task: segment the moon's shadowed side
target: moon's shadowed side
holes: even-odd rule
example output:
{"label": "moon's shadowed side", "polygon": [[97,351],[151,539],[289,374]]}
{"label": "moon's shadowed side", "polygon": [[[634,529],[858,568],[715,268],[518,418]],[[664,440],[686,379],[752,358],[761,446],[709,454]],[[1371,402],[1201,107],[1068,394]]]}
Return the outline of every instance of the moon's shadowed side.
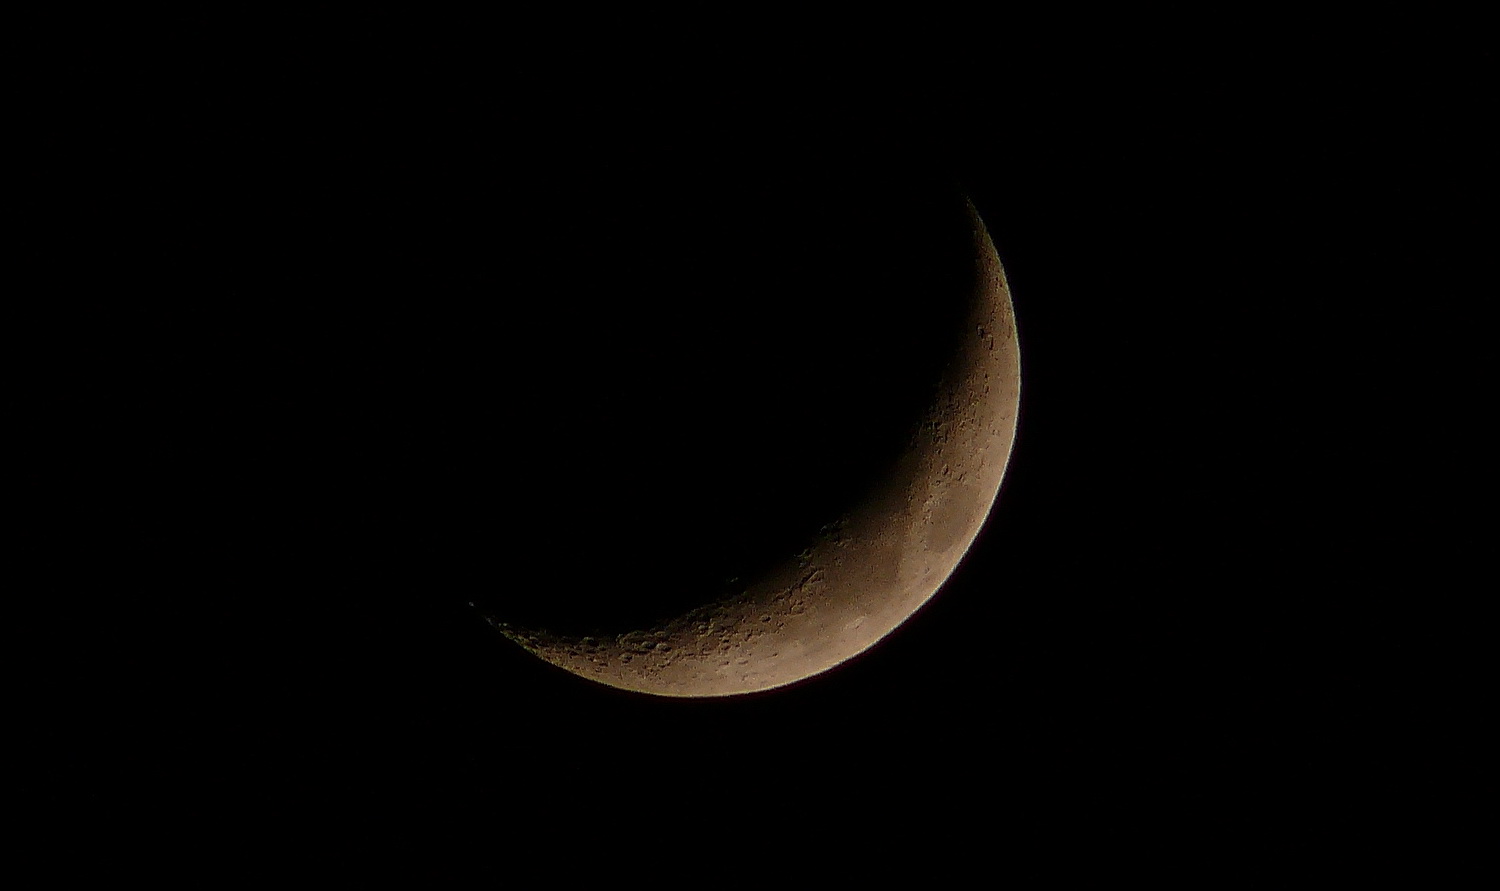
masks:
{"label": "moon's shadowed side", "polygon": [[555,258],[555,272],[509,336],[543,346],[522,372],[496,373],[488,342],[472,344],[476,381],[508,380],[503,392],[448,391],[473,402],[448,412],[464,427],[454,439],[467,454],[458,467],[485,468],[480,450],[491,450],[493,479],[454,481],[493,507],[495,523],[455,529],[444,547],[473,573],[464,581],[481,611],[511,623],[569,634],[618,634],[658,622],[725,596],[801,550],[884,475],[903,449],[933,398],[943,364],[952,357],[973,286],[970,229],[962,200],[938,187],[911,183],[860,193],[853,183],[818,170],[768,171],[725,191],[646,170],[639,180],[587,184],[534,258]]}

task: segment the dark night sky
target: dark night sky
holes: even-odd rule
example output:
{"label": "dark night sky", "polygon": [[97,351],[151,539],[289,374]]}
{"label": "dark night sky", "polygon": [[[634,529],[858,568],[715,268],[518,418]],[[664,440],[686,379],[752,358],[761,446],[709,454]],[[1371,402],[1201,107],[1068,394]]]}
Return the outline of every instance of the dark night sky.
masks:
{"label": "dark night sky", "polygon": [[[469,826],[505,861],[536,844],[660,831],[694,839],[713,821],[775,837],[919,825],[913,845],[1069,844],[1145,829],[1233,834],[1270,823],[1295,845],[1427,787],[1408,759],[1450,717],[1446,678],[1471,658],[1457,624],[1456,558],[1479,543],[1442,513],[1474,447],[1458,383],[1479,371],[1451,267],[1467,247],[1446,222],[1468,151],[1457,69],[1433,67],[1443,37],[1388,15],[1339,23],[1204,20],[1186,33],[1133,17],[1090,27],[1019,12],[1002,28],[761,38],[708,28],[688,42],[570,33],[542,42],[526,23],[409,22],[396,16],[122,24],[132,40],[79,41],[31,76],[37,102],[36,324],[22,328],[19,467],[26,602],[40,605],[33,690],[47,803],[93,828],[150,813],[204,835],[254,840],[268,823]],[[779,517],[796,472],[830,487],[874,457],[856,449],[938,345],[942,306],[911,301],[900,264],[920,238],[888,235],[947,188],[967,192],[987,223],[1012,283],[1023,351],[1023,412],[1009,476],[983,536],[938,599],[874,650],[838,671],[777,693],[728,701],[661,701],[597,687],[546,666],[500,640],[466,605],[476,598],[533,604],[585,586],[622,598],[655,596],[656,578],[701,571],[713,531]]]}

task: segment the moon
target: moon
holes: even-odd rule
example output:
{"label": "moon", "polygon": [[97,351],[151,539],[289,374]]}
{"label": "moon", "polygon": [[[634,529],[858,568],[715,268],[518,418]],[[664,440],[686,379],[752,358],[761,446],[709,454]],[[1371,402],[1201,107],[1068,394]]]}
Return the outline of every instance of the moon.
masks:
{"label": "moon", "polygon": [[505,636],[544,661],[589,680],[625,690],[668,697],[721,697],[774,689],[824,673],[870,648],[915,614],[947,582],[974,541],[996,501],[1014,440],[1019,402],[1020,370],[1016,327],[1008,283],[990,237],[974,205],[965,200],[974,284],[963,312],[963,330],[943,368],[932,399],[889,472],[824,527],[810,544],[714,601],[623,633],[594,636],[573,635],[486,617]]}

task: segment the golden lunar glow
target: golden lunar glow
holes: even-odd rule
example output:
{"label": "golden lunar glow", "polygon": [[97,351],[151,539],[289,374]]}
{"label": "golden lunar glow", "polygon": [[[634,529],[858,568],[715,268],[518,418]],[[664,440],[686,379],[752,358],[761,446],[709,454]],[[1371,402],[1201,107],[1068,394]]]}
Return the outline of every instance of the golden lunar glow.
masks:
{"label": "golden lunar glow", "polygon": [[994,247],[975,209],[968,207],[976,275],[962,342],[946,366],[935,399],[890,476],[822,532],[814,543],[723,600],[652,626],[610,637],[569,637],[497,622],[502,633],[542,659],[590,680],[628,690],[673,697],[726,696],[776,688],[827,671],[874,645],[922,607],[948,579],[976,537],[997,496],[1013,443],[1019,399],[1020,369],[1015,323],[1008,287]]}

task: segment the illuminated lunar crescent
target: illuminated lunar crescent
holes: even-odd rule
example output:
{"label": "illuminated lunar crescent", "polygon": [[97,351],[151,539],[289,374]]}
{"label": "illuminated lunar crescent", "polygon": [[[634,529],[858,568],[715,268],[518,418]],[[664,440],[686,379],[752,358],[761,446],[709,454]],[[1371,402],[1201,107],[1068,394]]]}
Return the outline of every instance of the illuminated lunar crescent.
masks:
{"label": "illuminated lunar crescent", "polygon": [[801,552],[787,558],[731,596],[639,630],[606,637],[565,636],[495,621],[503,634],[543,660],[588,679],[622,689],[672,697],[713,697],[761,691],[797,682],[833,668],[874,645],[922,607],[949,578],[976,537],[995,502],[1014,439],[1019,398],[1020,368],[1013,308],[1004,274],[988,233],[972,205],[967,206],[975,273],[962,340],[946,364],[933,401],[891,473]]}

